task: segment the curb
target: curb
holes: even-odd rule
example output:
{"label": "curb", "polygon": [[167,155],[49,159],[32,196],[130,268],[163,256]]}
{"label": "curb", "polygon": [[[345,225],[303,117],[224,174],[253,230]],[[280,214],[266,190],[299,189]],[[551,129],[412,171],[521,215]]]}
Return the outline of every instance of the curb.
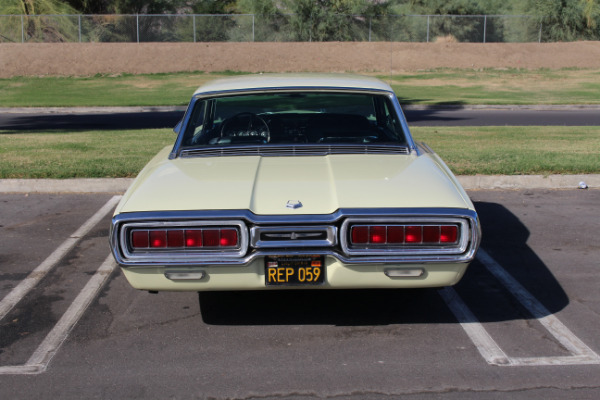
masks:
{"label": "curb", "polygon": [[[578,189],[582,181],[589,189],[600,189],[600,174],[586,175],[520,175],[516,176],[498,175],[490,176],[482,175],[457,177],[462,186],[467,190],[498,190],[561,189]],[[0,179],[0,193],[124,193],[131,184],[134,178],[87,178],[83,179]]]}
{"label": "curb", "polygon": [[117,194],[124,193],[133,181],[133,178],[85,178],[81,179],[0,179],[0,193],[110,193]]}
{"label": "curb", "polygon": [[457,177],[462,186],[467,190],[517,190],[540,189],[583,189],[579,186],[583,183],[585,188],[596,189],[600,189],[600,174],[581,174],[579,175],[517,175],[513,176],[507,175],[497,175],[487,176],[483,175],[467,176],[459,176]]}

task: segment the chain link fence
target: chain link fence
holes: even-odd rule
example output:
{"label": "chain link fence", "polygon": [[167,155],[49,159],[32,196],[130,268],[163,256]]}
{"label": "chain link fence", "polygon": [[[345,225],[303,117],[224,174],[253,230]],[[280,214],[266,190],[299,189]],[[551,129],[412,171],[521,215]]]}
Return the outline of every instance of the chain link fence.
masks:
{"label": "chain link fence", "polygon": [[484,15],[457,16],[441,15],[397,15],[369,16],[333,14],[326,20],[302,20],[293,14],[257,15],[248,14],[202,15],[183,14],[179,15],[0,15],[0,42],[29,43],[38,42],[244,42],[369,41],[432,42],[441,38],[459,42],[540,42],[542,38],[542,26],[538,19],[528,16]]}

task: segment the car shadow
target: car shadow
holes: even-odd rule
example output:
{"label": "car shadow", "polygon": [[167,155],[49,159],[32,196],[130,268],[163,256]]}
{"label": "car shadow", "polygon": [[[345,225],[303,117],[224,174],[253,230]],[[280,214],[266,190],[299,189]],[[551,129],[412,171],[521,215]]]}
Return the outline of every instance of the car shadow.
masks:
{"label": "car shadow", "polygon": [[[248,291],[244,292],[203,292],[199,294],[200,309],[204,323],[216,325],[316,325],[357,326],[372,325],[456,323],[456,320],[436,288],[428,289],[301,290]],[[567,295],[544,263],[527,244],[529,230],[514,214],[500,204],[476,201],[475,205],[479,214],[483,231],[482,247],[512,276],[553,314],[564,308],[569,302]],[[477,258],[470,266],[462,280],[453,288],[481,322],[495,322],[528,319],[533,318],[516,299],[488,270]]]}
{"label": "car shadow", "polygon": [[[116,112],[83,112],[31,113],[8,113],[0,116],[0,131],[4,134],[15,134],[33,131],[70,130],[104,130],[137,129],[150,129],[173,128],[185,114],[183,110],[159,110],[148,107],[148,111]],[[463,109],[464,105],[457,103],[440,103],[425,107],[411,106],[410,101],[420,101],[411,99],[404,107],[404,113],[410,126],[456,124],[467,119],[450,113]]]}
{"label": "car shadow", "polygon": [[8,114],[0,117],[0,130],[4,134],[17,134],[31,131],[58,130],[109,130],[173,128],[183,116],[183,111],[145,111],[141,112],[87,113],[34,114]]}
{"label": "car shadow", "polygon": [[419,105],[425,100],[421,99],[416,100],[412,99],[402,103],[403,110],[409,126],[442,126],[451,125],[449,126],[462,125],[471,118],[466,118],[459,113],[454,112],[464,110],[466,104],[459,102],[441,102],[429,105]]}

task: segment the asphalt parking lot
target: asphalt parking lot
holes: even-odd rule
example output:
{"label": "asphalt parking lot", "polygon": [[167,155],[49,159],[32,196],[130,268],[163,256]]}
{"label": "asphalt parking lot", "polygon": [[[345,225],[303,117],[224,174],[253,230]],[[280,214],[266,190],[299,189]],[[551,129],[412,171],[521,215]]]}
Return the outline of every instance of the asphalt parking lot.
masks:
{"label": "asphalt parking lot", "polygon": [[402,398],[429,399],[565,398],[594,399],[600,397],[600,282],[599,269],[600,189],[581,190],[482,190],[469,192],[480,214],[484,234],[481,251],[461,282],[453,288],[420,290],[310,291],[244,293],[213,293],[200,297],[195,293],[150,293],[132,290],[109,256],[107,237],[110,217],[118,196],[111,194],[0,194],[0,398],[133,398],[298,399],[321,398],[359,399]]}

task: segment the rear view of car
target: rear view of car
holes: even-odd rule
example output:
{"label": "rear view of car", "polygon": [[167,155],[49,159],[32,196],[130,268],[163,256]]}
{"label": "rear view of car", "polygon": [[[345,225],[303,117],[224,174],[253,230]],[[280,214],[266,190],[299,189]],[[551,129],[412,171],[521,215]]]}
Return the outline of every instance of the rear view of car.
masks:
{"label": "rear view of car", "polygon": [[285,288],[378,288],[447,286],[459,281],[479,246],[480,232],[477,215],[466,193],[440,158],[425,145],[414,142],[396,96],[388,85],[373,78],[351,75],[323,75],[319,74],[277,75],[265,74],[235,77],[211,82],[196,90],[182,121],[176,128],[178,135],[174,146],[162,150],[140,173],[118,206],[112,222],[111,245],[115,257],[133,287],[148,290],[267,290]]}

